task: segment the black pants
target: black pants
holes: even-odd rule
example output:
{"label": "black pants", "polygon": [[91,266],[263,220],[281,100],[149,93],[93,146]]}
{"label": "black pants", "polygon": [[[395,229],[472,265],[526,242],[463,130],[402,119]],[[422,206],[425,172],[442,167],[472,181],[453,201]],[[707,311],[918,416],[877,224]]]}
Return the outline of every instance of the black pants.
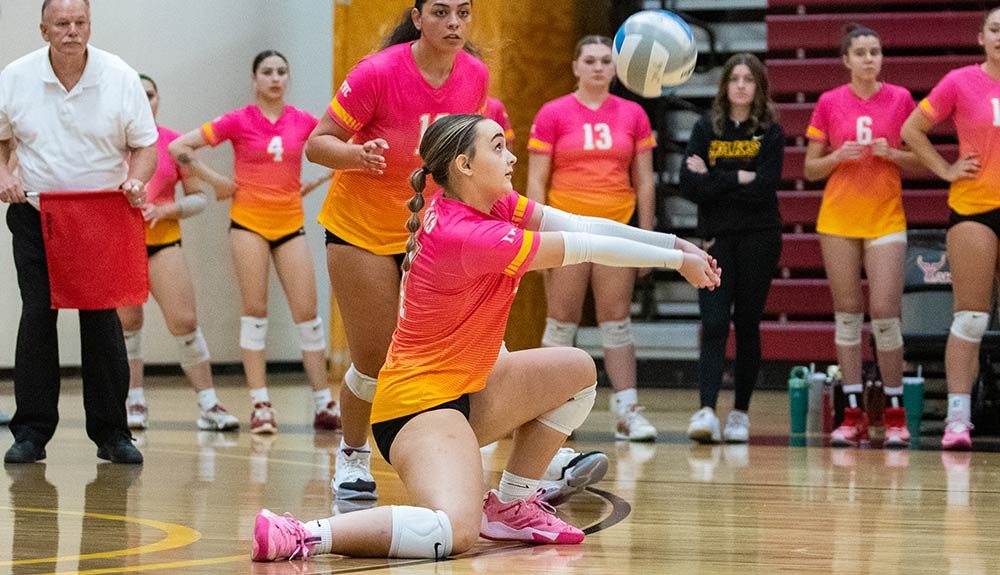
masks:
{"label": "black pants", "polygon": [[761,230],[717,237],[707,251],[716,258],[722,270],[721,286],[713,291],[705,289],[699,290],[699,302],[702,326],[701,351],[698,370],[701,406],[715,408],[724,370],[726,344],[730,329],[730,320],[735,325],[736,359],[734,372],[735,386],[735,409],[746,411],[759,373],[761,352],[759,328],[770,286],[781,252],[781,230]]}
{"label": "black pants", "polygon": [[[13,236],[13,252],[22,302],[22,309],[16,344],[14,378],[16,409],[10,428],[16,440],[26,439],[42,445],[50,440],[57,426],[60,377],[57,324],[57,310],[51,309],[50,286],[39,211],[27,204],[11,204],[7,211],[7,222]],[[98,446],[119,434],[129,435],[126,421],[125,406],[129,380],[129,373],[121,325],[115,309],[79,310],[83,389],[87,434]]]}

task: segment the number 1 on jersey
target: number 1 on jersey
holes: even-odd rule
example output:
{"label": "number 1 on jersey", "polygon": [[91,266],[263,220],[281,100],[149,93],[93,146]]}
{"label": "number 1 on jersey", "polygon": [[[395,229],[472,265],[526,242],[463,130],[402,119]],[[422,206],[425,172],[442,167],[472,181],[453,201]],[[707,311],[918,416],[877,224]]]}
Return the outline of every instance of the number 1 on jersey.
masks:
{"label": "number 1 on jersey", "polygon": [[1000,126],[1000,98],[992,98],[991,102],[993,114],[993,126]]}
{"label": "number 1 on jersey", "polygon": [[267,153],[271,154],[274,162],[282,162],[283,146],[282,136],[274,136],[271,140],[266,149]]}

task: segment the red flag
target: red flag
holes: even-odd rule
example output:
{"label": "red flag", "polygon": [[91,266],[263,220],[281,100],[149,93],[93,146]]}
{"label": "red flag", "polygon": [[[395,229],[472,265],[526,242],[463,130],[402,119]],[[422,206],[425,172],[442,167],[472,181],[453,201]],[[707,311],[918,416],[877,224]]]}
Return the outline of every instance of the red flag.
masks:
{"label": "red flag", "polygon": [[104,309],[140,305],[146,301],[148,293],[148,265],[145,245],[143,218],[139,209],[131,207],[121,190],[89,192],[47,192],[39,194],[43,234],[51,292],[51,308],[56,309]]}

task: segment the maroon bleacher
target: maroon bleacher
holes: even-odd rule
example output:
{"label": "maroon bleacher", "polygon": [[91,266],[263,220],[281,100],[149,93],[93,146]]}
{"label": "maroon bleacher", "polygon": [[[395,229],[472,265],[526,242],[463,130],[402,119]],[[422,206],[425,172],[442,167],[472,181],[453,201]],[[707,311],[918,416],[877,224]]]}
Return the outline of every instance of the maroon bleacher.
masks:
{"label": "maroon bleacher", "polygon": [[845,23],[855,23],[870,27],[879,34],[883,48],[946,48],[977,46],[977,34],[982,24],[982,14],[970,11],[937,11],[918,13],[887,13],[819,14],[772,15],[766,17],[768,50],[825,49],[840,49]]}
{"label": "maroon bleacher", "polygon": [[[770,0],[767,15],[769,53],[778,57],[767,60],[772,95],[779,101],[780,120],[788,138],[783,175],[787,191],[779,192],[779,205],[786,228],[780,262],[780,277],[774,280],[761,327],[762,350],[764,359],[796,361],[836,361],[832,315],[832,297],[823,274],[823,263],[817,234],[813,233],[823,194],[819,189],[803,189],[804,137],[818,94],[848,82],[850,75],[837,55],[844,25],[853,21],[877,30],[889,55],[884,58],[882,80],[906,87],[918,98],[924,95],[950,70],[984,61],[976,46],[983,15],[980,4],[967,0],[956,0],[947,4],[938,0]],[[904,175],[903,203],[910,227],[946,227],[949,211],[947,205],[947,185],[929,173]],[[940,152],[951,162],[958,155],[951,121],[935,126],[931,133]],[[867,360],[872,360],[870,345],[862,346]],[[735,350],[732,336],[727,353],[731,358]]]}

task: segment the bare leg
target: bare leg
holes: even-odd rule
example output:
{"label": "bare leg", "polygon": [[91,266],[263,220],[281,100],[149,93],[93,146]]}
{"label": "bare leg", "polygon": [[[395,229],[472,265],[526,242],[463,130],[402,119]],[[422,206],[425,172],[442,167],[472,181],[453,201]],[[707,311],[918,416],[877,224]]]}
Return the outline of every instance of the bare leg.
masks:
{"label": "bare leg", "polygon": [[[122,330],[126,332],[131,331],[141,331],[144,321],[143,306],[133,306],[131,307],[119,308],[117,312],[122,325]],[[140,389],[144,387],[144,361],[141,359],[128,359],[130,379],[129,378],[129,389]]]}
{"label": "bare leg", "polygon": [[[859,239],[820,234],[820,240],[825,267],[833,298],[834,312],[857,314],[864,313],[864,301],[860,274],[863,255],[863,242]],[[862,353],[860,344],[855,346],[847,346],[837,345],[837,355],[843,383],[851,385],[862,383]]]}
{"label": "bare leg", "polygon": [[[315,274],[305,236],[300,236],[290,240],[276,249],[272,253],[277,274],[287,297],[293,320],[296,324],[312,320],[317,317],[317,298]],[[313,390],[317,391],[328,388],[326,358],[326,350],[302,352],[304,370]]]}
{"label": "bare leg", "polygon": [[[963,222],[951,228],[947,236],[948,254],[951,270],[954,294],[954,310],[989,312],[994,280],[996,275],[998,242],[995,234],[984,225],[972,222]],[[979,342],[972,342],[950,335],[946,346],[946,374],[948,393],[953,394],[969,394],[979,371],[978,357],[980,346]]]}
{"label": "bare leg", "polygon": [[[230,229],[230,242],[233,261],[240,289],[242,314],[249,317],[266,318],[270,260],[270,246],[264,238],[248,230]],[[240,348],[247,384],[250,389],[259,389],[266,386],[266,356],[264,350],[251,350]]]}
{"label": "bare leg", "polygon": [[[596,319],[598,324],[611,321],[621,321],[630,318],[630,308],[636,273],[633,268],[615,268],[593,264],[592,281],[595,303]],[[634,344],[620,347],[604,348],[604,360],[605,368],[614,391],[619,391],[636,388],[636,363],[635,348]]]}
{"label": "bare leg", "polygon": [[[903,288],[906,243],[896,242],[871,247],[864,251],[865,269],[869,282],[870,314],[872,319],[899,318],[901,314],[901,304]],[[884,387],[897,388],[902,385],[903,357],[903,348],[888,351],[877,349],[878,364]]]}

